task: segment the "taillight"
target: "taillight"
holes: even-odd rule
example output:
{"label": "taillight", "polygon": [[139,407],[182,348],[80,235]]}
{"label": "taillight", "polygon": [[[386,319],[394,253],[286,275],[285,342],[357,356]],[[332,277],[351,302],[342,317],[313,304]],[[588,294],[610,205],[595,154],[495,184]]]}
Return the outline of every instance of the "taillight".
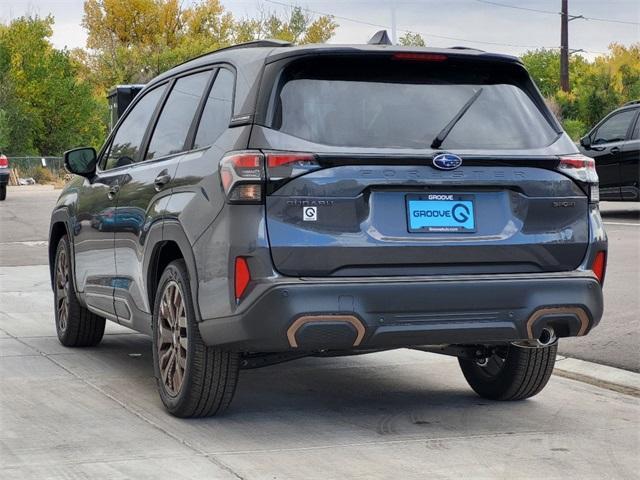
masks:
{"label": "taillight", "polygon": [[568,155],[560,157],[558,167],[559,170],[574,179],[585,183],[596,184],[598,183],[598,176],[596,172],[595,163],[594,159],[580,154],[573,155]]}
{"label": "taillight", "polygon": [[0,168],[7,168],[9,165],[8,158],[4,155],[0,155]]}
{"label": "taillight", "polygon": [[266,154],[266,161],[268,176],[269,180],[274,181],[293,178],[298,176],[320,168],[317,158],[313,154],[293,152],[270,152]]}
{"label": "taillight", "polygon": [[244,257],[236,257],[235,262],[235,270],[234,274],[235,276],[235,295],[236,301],[240,300],[245,292],[248,285],[251,280],[251,276],[247,261]]}
{"label": "taillight", "polygon": [[405,52],[400,53],[396,53],[392,56],[392,60],[405,60],[410,61],[433,62],[441,62],[447,60],[448,56],[441,54],[425,53]]}
{"label": "taillight", "polygon": [[263,155],[257,152],[235,152],[227,155],[220,161],[220,176],[223,189],[229,203],[248,203],[253,204],[262,202],[264,178]]}
{"label": "taillight", "polygon": [[591,268],[598,280],[601,285],[603,285],[606,271],[606,260],[607,260],[605,251],[599,251],[594,258]]}

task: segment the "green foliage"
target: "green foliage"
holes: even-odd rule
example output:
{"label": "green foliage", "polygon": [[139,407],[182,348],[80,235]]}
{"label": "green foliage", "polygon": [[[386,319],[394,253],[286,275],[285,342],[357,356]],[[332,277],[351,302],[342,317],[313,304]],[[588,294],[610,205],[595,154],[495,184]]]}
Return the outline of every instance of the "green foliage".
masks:
{"label": "green foliage", "polygon": [[609,46],[609,54],[597,57],[594,62],[588,62],[583,57],[575,55],[570,58],[569,69],[571,92],[563,92],[560,88],[559,76],[560,62],[559,52],[545,49],[527,52],[522,59],[544,96],[553,103],[558,105],[560,118],[565,128],[572,138],[578,138],[610,111],[629,101],[640,99],[640,42],[626,47],[615,43]]}
{"label": "green foliage", "polygon": [[578,141],[582,136],[586,134],[588,130],[588,126],[583,121],[576,119],[568,119],[563,122],[564,129],[567,133],[574,141]]}
{"label": "green foliage", "polygon": [[3,147],[8,154],[27,154],[43,152],[50,155],[59,155],[69,147],[82,144],[97,144],[104,133],[91,85],[77,78],[78,71],[71,59],[68,51],[54,49],[49,40],[52,33],[53,17],[42,18],[36,16],[19,18],[6,25],[0,25],[0,109],[3,113],[0,125],[4,122],[6,143]]}
{"label": "green foliage", "polygon": [[0,25],[0,149],[10,155],[60,155],[64,150],[81,145],[99,146],[105,134],[108,116],[106,93],[112,86],[122,83],[143,83],[175,65],[200,54],[237,43],[267,37],[277,38],[297,43],[326,42],[338,27],[331,17],[324,16],[313,19],[298,7],[292,8],[287,16],[282,17],[272,13],[264,14],[261,18],[237,20],[216,0],[200,0],[187,6],[177,0],[86,0],[83,22],[88,31],[87,49],[77,49],[73,51],[55,49],[50,42],[54,22],[53,17],[25,16]]}
{"label": "green foliage", "polygon": [[9,114],[4,110],[0,109],[0,153],[7,150],[10,142],[11,136],[11,128],[9,120]]}
{"label": "green foliage", "polygon": [[427,46],[422,36],[417,33],[408,32],[399,39],[400,45],[407,46],[415,46],[422,47]]}

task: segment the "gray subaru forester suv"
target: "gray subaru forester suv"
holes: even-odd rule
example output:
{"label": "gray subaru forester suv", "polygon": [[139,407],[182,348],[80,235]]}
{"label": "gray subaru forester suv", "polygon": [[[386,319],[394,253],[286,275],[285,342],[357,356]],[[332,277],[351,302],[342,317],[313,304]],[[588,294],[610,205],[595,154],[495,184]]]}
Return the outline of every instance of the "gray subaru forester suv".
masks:
{"label": "gray subaru forester suv", "polygon": [[215,415],[230,405],[240,371],[307,356],[337,356],[406,347],[457,356],[467,382],[480,396],[501,401],[532,397],[545,386],[554,367],[558,338],[585,335],[602,319],[607,242],[598,207],[598,181],[593,160],[582,155],[553,116],[522,64],[517,58],[465,49],[434,49],[371,45],[327,45],[293,46],[273,41],[260,41],[220,50],[187,62],[153,79],[130,105],[99,152],[83,147],[65,153],[66,168],[77,175],[65,188],[52,214],[49,249],[56,327],[61,343],[70,347],[98,345],[108,319],[152,336],[154,365],[160,397],[170,413],[183,417]]}

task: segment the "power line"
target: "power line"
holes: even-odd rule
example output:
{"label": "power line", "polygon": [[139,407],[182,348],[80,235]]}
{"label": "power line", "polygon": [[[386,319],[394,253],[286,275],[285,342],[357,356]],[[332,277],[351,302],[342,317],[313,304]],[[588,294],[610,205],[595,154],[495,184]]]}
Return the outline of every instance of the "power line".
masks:
{"label": "power line", "polygon": [[[456,41],[471,43],[476,43],[489,45],[506,46],[521,48],[541,48],[554,49],[559,47],[551,46],[528,45],[486,41],[456,37],[435,34],[422,32],[420,31],[398,28],[397,31],[405,33],[417,33],[424,36]],[[304,9],[317,15],[330,16],[342,20],[379,28],[390,29],[388,25],[373,23],[361,20],[306,8]],[[288,3],[275,0],[264,0],[265,2],[291,8],[297,6],[291,3]]]}
{"label": "power line", "polygon": [[[546,14],[561,15],[561,12],[555,11],[538,9],[506,4],[489,0],[475,0],[476,2],[500,7]],[[602,22],[635,25],[640,25],[640,22],[629,21],[586,16],[582,15],[570,15],[570,18],[580,18],[586,20],[597,21]]]}

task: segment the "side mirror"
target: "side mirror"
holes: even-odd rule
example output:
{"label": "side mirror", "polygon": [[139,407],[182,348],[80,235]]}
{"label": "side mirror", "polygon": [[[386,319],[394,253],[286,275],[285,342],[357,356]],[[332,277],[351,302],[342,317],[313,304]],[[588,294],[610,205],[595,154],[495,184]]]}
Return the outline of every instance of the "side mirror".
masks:
{"label": "side mirror", "polygon": [[95,149],[91,147],[82,147],[67,151],[64,154],[64,163],[67,170],[71,173],[87,177],[92,176],[96,169],[97,157]]}
{"label": "side mirror", "polygon": [[588,134],[580,139],[580,142],[581,146],[587,149],[589,149],[591,146],[591,138]]}

